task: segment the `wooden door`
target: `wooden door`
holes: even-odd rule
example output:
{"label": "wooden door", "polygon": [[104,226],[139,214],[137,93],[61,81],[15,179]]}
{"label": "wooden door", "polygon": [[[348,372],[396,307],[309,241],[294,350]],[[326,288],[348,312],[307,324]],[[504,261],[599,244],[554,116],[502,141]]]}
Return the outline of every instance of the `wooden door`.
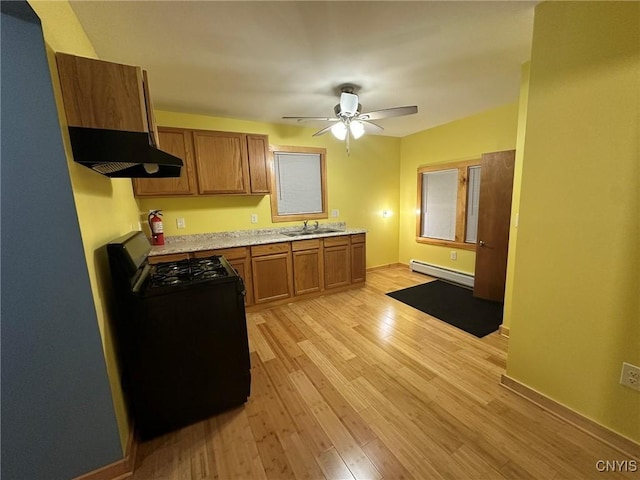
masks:
{"label": "wooden door", "polygon": [[338,237],[330,237],[324,239],[324,249],[323,253],[324,259],[324,283],[326,289],[349,285],[351,280],[350,251],[349,236],[340,236]]}
{"label": "wooden door", "polygon": [[351,236],[351,283],[355,283],[364,282],[366,279],[366,259],[365,234],[357,234]]}
{"label": "wooden door", "polygon": [[205,131],[193,131],[194,146],[198,177],[199,194],[216,194],[249,193],[248,177],[247,146],[245,135],[240,133]]}
{"label": "wooden door", "polygon": [[268,167],[268,135],[246,135],[247,144],[249,171],[249,180],[251,193],[259,193],[266,194],[270,193],[270,173]]}
{"label": "wooden door", "polygon": [[143,73],[141,68],[66,54],[58,52],[56,58],[67,122],[71,126],[139,132],[149,132],[147,111],[143,81]]}
{"label": "wooden door", "polygon": [[170,178],[143,178],[133,179],[134,194],[138,197],[146,196],[185,195],[194,195],[197,191],[196,180],[193,157],[192,140],[190,131],[186,130],[160,127],[158,128],[159,144],[159,148],[164,151],[182,159],[183,165],[180,177]]}
{"label": "wooden door", "polygon": [[481,162],[481,178],[479,200],[479,206],[474,287],[474,296],[490,300],[503,302],[504,298],[512,195],[515,157],[515,150],[483,154]]}
{"label": "wooden door", "polygon": [[[292,280],[292,263],[289,243],[282,243],[257,246],[252,247],[251,269],[253,278],[254,300],[255,304],[267,302],[290,297],[293,289]],[[272,251],[280,251],[284,253],[264,254]]]}
{"label": "wooden door", "polygon": [[293,268],[294,290],[294,295],[303,295],[301,294],[316,292],[321,290],[320,271],[320,248],[293,252]]}

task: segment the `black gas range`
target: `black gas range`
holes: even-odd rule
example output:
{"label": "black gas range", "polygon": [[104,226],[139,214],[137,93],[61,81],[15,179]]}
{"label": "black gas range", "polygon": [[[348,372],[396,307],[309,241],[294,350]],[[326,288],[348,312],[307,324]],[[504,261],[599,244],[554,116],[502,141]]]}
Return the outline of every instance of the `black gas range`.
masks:
{"label": "black gas range", "polygon": [[250,394],[250,364],[244,304],[244,286],[242,280],[224,257],[218,256],[149,265],[148,257],[151,246],[142,232],[132,232],[106,245],[114,290],[112,306],[118,357],[125,392],[138,434],[145,439],[179,428],[245,402]]}

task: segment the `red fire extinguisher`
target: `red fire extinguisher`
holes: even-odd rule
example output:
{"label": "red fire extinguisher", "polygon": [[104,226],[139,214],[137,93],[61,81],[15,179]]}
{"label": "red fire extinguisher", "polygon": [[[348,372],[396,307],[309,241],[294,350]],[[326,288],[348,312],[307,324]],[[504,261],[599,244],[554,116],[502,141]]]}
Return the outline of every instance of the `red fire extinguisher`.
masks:
{"label": "red fire extinguisher", "polygon": [[151,232],[151,239],[153,245],[164,245],[163,223],[161,218],[162,214],[160,210],[151,210],[148,216],[148,220]]}

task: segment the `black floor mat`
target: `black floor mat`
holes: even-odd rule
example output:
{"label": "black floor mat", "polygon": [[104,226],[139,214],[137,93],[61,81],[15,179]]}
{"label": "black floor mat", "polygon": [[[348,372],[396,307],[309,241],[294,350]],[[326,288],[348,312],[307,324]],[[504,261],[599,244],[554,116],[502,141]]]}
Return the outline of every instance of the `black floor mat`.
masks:
{"label": "black floor mat", "polygon": [[497,330],[502,322],[503,310],[503,303],[474,298],[470,289],[440,280],[439,280],[388,293],[387,295],[408,305],[480,338]]}

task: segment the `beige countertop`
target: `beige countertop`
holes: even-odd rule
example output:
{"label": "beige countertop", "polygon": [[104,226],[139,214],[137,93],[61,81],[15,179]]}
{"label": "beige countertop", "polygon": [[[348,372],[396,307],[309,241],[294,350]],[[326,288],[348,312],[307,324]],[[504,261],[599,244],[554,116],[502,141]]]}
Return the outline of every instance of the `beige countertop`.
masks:
{"label": "beige countertop", "polygon": [[[165,246],[153,246],[148,256],[151,256],[219,249],[301,240],[366,233],[366,229],[352,228],[347,228],[344,222],[331,223],[321,224],[319,228],[331,228],[339,231],[329,233],[312,233],[300,236],[288,236],[283,233],[301,231],[301,226],[264,229],[245,230],[177,236],[169,236],[165,238]],[[308,229],[313,232],[313,225]]]}

